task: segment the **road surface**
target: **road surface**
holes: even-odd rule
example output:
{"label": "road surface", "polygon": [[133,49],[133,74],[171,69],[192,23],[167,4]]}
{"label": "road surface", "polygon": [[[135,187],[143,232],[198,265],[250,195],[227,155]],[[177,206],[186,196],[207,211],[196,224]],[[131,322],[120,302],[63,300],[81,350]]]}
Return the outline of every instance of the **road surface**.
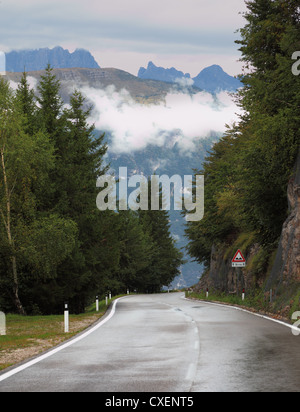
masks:
{"label": "road surface", "polygon": [[0,392],[55,392],[86,392],[168,392],[265,391],[300,391],[300,336],[294,336],[290,328],[233,308],[183,299],[183,293],[170,294],[130,296],[119,300],[103,323],[91,332],[76,339],[46,355],[9,372],[0,373]]}

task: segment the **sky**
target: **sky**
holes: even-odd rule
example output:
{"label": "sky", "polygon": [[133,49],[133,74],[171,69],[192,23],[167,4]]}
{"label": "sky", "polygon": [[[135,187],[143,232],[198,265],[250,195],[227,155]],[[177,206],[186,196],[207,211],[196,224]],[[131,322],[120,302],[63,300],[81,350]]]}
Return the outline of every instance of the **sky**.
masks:
{"label": "sky", "polygon": [[204,68],[213,64],[219,64],[228,74],[235,75],[241,73],[241,64],[238,60],[240,56],[237,45],[233,42],[240,36],[235,31],[244,26],[245,22],[242,14],[246,9],[245,0],[95,0],[0,0],[0,51],[7,52],[13,50],[61,46],[73,51],[77,48],[84,48],[91,52],[101,67],[113,67],[124,70],[136,75],[141,66],[146,67],[149,61],[166,68],[174,67],[194,77]]}

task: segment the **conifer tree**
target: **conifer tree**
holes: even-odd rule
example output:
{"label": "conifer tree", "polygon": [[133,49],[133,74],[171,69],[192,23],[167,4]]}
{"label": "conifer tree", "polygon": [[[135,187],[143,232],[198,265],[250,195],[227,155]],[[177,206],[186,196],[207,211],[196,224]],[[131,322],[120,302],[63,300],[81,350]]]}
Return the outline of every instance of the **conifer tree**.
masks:
{"label": "conifer tree", "polygon": [[54,165],[53,146],[46,135],[39,131],[33,134],[26,133],[26,123],[23,119],[24,114],[20,110],[19,102],[14,99],[13,93],[9,88],[8,84],[1,79],[0,84],[0,205],[0,222],[1,244],[5,251],[3,258],[8,272],[0,272],[0,284],[6,291],[13,290],[6,295],[12,295],[15,307],[19,313],[24,314],[25,310],[23,302],[27,300],[24,290],[27,278],[33,277],[36,282],[44,278],[53,276],[56,267],[70,252],[74,246],[73,241],[76,231],[76,226],[70,219],[63,219],[56,215],[38,211],[40,188],[47,179],[48,173]]}
{"label": "conifer tree", "polygon": [[[84,108],[85,100],[80,92],[75,91],[70,99],[70,109],[65,109],[61,117],[62,131],[57,142],[58,151],[55,184],[56,189],[55,196],[55,210],[62,215],[72,218],[78,224],[78,241],[72,257],[62,266],[61,278],[69,278],[70,284],[69,292],[70,296],[66,296],[74,300],[77,311],[81,311],[84,306],[99,273],[97,266],[98,256],[94,256],[95,251],[99,252],[97,245],[103,235],[101,227],[103,223],[104,215],[99,212],[96,207],[96,199],[97,195],[96,182],[98,176],[106,172],[107,168],[102,165],[103,157],[107,151],[107,147],[104,142],[104,135],[96,136],[94,132],[94,125],[89,126],[88,121],[90,110]],[[77,294],[71,292],[75,284]],[[111,218],[105,214],[106,219]],[[105,244],[101,244],[104,250]]]}
{"label": "conifer tree", "polygon": [[31,89],[28,80],[27,74],[28,73],[24,72],[21,79],[16,92],[16,99],[19,105],[19,109],[25,117],[25,128],[26,132],[30,134],[36,131],[37,126],[36,123],[36,110],[37,112],[35,94],[33,89]]}
{"label": "conifer tree", "polygon": [[44,129],[53,139],[57,136],[60,131],[59,127],[59,119],[61,114],[63,103],[61,97],[59,93],[60,89],[60,83],[53,72],[53,68],[48,64],[45,70],[45,74],[41,76],[39,84],[37,88],[39,93],[37,100],[39,104],[38,116],[39,124],[40,128],[44,128]]}

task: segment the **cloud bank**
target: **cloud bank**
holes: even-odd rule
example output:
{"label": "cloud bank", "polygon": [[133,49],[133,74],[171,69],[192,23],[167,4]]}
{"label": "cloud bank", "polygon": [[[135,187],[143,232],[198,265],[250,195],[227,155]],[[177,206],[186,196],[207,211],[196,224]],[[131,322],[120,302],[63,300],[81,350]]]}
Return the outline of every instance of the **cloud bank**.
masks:
{"label": "cloud bank", "polygon": [[226,129],[226,124],[231,124],[238,120],[239,109],[228,94],[222,91],[215,99],[210,93],[200,92],[194,95],[190,95],[186,93],[171,93],[167,95],[164,102],[148,105],[137,103],[124,88],[118,93],[113,85],[103,90],[87,87],[82,88],[81,91],[94,107],[90,120],[95,124],[97,130],[110,132],[112,139],[110,150],[116,153],[128,153],[146,148],[150,144],[161,147],[171,142],[177,142],[181,151],[192,152],[195,148],[195,142],[200,139],[206,138],[213,132],[223,133]]}
{"label": "cloud bank", "polygon": [[[35,78],[31,76],[28,76],[27,79],[28,84],[30,89],[37,90],[38,80]],[[10,79],[9,84],[12,90],[17,90],[19,86],[19,83],[12,80],[11,81]]]}

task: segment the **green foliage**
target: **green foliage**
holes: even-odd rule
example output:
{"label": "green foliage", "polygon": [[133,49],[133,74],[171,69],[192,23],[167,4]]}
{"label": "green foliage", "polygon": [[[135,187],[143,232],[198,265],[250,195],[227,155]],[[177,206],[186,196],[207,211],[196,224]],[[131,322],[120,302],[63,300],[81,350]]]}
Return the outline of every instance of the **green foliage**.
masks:
{"label": "green foliage", "polygon": [[224,254],[224,259],[226,260],[232,258],[238,249],[240,249],[246,255],[249,250],[248,249],[255,243],[256,233],[254,232],[251,233],[247,232],[241,232],[233,244],[228,247]]}
{"label": "green foliage", "polygon": [[20,241],[20,251],[23,262],[25,261],[31,269],[31,274],[43,279],[50,277],[56,276],[57,267],[72,251],[75,246],[75,241],[77,233],[77,224],[71,220],[63,219],[56,215],[49,215],[51,216],[33,220],[31,224],[25,227],[17,227],[17,232],[22,233],[22,237]]}
{"label": "green foliage", "polygon": [[[225,248],[232,246],[242,233],[250,234],[252,243],[259,242],[266,251],[272,250],[279,237],[288,212],[287,197],[287,187],[300,145],[300,119],[299,115],[300,99],[300,76],[296,77],[292,73],[292,53],[300,48],[300,28],[299,9],[297,2],[278,0],[254,0],[247,2],[248,10],[245,15],[246,25],[240,30],[241,40],[236,42],[240,47],[244,64],[243,88],[236,97],[238,103],[244,111],[239,123],[228,129],[227,133],[213,148],[206,160],[200,173],[205,175],[205,215],[203,221],[189,224],[187,228],[187,235],[189,239],[188,251],[200,262],[204,262],[209,266],[211,247],[225,244]],[[261,260],[259,256],[253,264],[258,272],[262,270],[259,263]]]}
{"label": "green foliage", "polygon": [[183,262],[183,255],[176,247],[175,242],[171,235],[170,230],[169,216],[167,212],[162,210],[156,211],[143,211],[139,210],[139,215],[141,223],[145,232],[152,240],[152,253],[147,275],[146,280],[139,289],[150,292],[158,292],[164,284],[166,286],[172,282],[174,278],[180,274],[179,269]]}
{"label": "green foliage", "polygon": [[118,235],[118,239],[121,248],[120,259],[120,263],[118,273],[118,280],[123,285],[123,289],[128,288],[131,290],[137,289],[142,291],[145,284],[145,277],[142,272],[145,271],[145,272],[149,271],[153,253],[153,241],[150,235],[145,231],[144,231],[137,214],[137,213],[130,211],[120,211],[121,226]]}
{"label": "green foliage", "polygon": [[55,138],[60,130],[59,125],[60,121],[60,116],[62,109],[63,104],[61,98],[59,94],[60,88],[60,82],[56,78],[49,63],[44,74],[41,78],[38,87],[39,96],[37,98],[39,105],[38,115],[39,127],[43,128],[47,132],[51,138]]}
{"label": "green foliage", "polygon": [[27,76],[26,72],[24,72],[17,90],[16,93],[16,101],[20,112],[23,113],[24,119],[25,121],[24,128],[27,133],[31,133],[34,132],[35,126],[35,118],[37,110],[36,108],[34,91],[30,88],[27,80]]}
{"label": "green foliage", "polygon": [[2,310],[35,313],[61,313],[64,301],[68,301],[73,312],[80,313],[97,296],[111,290],[115,295],[128,289],[153,292],[172,281],[177,274],[181,259],[169,231],[169,218],[166,212],[158,211],[151,218],[151,225],[137,212],[126,211],[118,213],[110,211],[100,212],[96,206],[97,189],[96,179],[107,172],[109,166],[104,166],[103,159],[107,149],[103,135],[96,136],[94,126],[87,123],[91,109],[86,107],[85,98],[77,90],[71,95],[69,107],[64,108],[60,95],[60,84],[54,75],[52,68],[48,66],[38,85],[38,96],[31,90],[25,72],[16,93],[12,91],[7,83],[0,78],[0,285],[0,304]]}
{"label": "green foliage", "polygon": [[258,291],[253,291],[245,294],[245,299],[243,300],[241,295],[233,294],[229,295],[216,290],[211,290],[207,299],[206,295],[206,291],[203,291],[196,293],[187,294],[187,297],[191,297],[195,299],[214,302],[222,302],[222,303],[235,306],[235,305],[247,308],[255,309],[259,312],[260,311],[266,312],[271,310],[271,306],[268,299],[267,299],[262,290]]}

